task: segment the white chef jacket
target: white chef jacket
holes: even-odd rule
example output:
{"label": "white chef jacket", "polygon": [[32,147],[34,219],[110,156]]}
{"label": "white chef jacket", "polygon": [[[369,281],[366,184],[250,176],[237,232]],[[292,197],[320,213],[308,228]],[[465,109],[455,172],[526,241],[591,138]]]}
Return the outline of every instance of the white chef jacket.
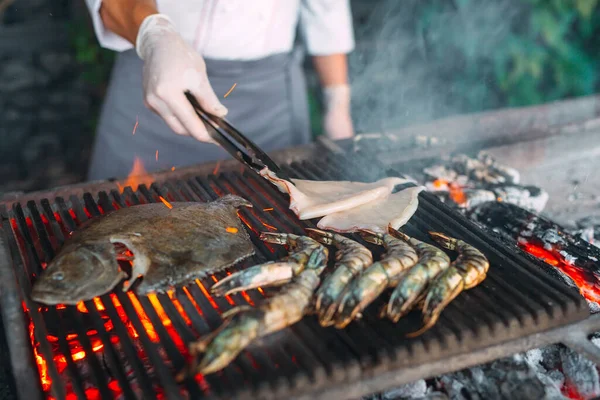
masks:
{"label": "white chef jacket", "polygon": [[[312,55],[324,55],[351,52],[354,47],[354,38],[349,0],[156,0],[158,11],[172,19],[182,37],[206,58],[228,60],[248,60],[259,59],[270,55],[291,51],[294,43],[296,28],[298,24],[308,53]],[[103,25],[99,13],[102,0],[85,0],[91,13],[95,32],[102,47],[117,51],[124,51],[133,48],[132,44],[122,37],[107,30]]]}

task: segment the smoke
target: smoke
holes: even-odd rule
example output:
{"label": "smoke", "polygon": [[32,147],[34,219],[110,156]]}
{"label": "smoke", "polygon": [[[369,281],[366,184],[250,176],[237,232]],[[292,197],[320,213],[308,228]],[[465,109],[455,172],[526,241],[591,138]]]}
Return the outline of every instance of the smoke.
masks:
{"label": "smoke", "polygon": [[[353,92],[353,118],[357,132],[377,132],[394,130],[406,125],[428,121],[450,115],[476,111],[499,106],[501,98],[489,88],[494,76],[495,48],[510,39],[510,34],[523,15],[523,6],[519,0],[463,0],[447,1],[395,0],[381,0],[364,4],[353,2],[355,21],[356,48],[349,58]],[[362,8],[366,10],[366,18],[361,22]],[[439,131],[431,135],[441,135]]]}

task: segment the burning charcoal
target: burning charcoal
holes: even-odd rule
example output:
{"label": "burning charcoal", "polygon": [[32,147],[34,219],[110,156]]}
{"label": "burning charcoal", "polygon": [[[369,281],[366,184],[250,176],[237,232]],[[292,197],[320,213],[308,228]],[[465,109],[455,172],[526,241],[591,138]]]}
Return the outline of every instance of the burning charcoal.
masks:
{"label": "burning charcoal", "polygon": [[458,176],[457,172],[443,165],[437,165],[430,167],[423,170],[426,176],[433,180],[439,180],[443,181],[447,183],[456,181]]}
{"label": "burning charcoal", "polygon": [[425,380],[422,379],[415,382],[410,383],[383,393],[381,396],[381,400],[393,400],[406,399],[421,398],[426,395],[427,387]]}
{"label": "burning charcoal", "polygon": [[494,170],[499,174],[503,175],[506,183],[509,184],[515,185],[519,184],[520,180],[520,173],[516,169],[505,166],[497,163],[493,157],[484,151],[482,151],[478,154],[477,158],[490,168]]}
{"label": "burning charcoal", "polygon": [[566,347],[562,347],[561,350],[562,369],[565,375],[566,384],[583,398],[591,398],[600,394],[600,383],[598,371],[594,363],[593,363],[582,356]]}
{"label": "burning charcoal", "polygon": [[508,167],[499,164],[490,156],[481,152],[477,159],[475,159],[463,154],[453,157],[448,168],[455,171],[459,175],[465,175],[474,181],[489,184],[507,184],[511,185],[518,184],[520,179],[518,171]]}
{"label": "burning charcoal", "polygon": [[555,380],[551,379],[542,366],[544,350],[532,350],[534,351],[499,360],[492,363],[451,374],[445,375],[441,378],[442,387],[448,394],[451,399],[461,400],[466,399],[524,399],[566,400]]}
{"label": "burning charcoal", "polygon": [[572,282],[576,285],[583,296],[590,302],[600,304],[600,249],[579,238],[571,235],[558,225],[542,217],[514,205],[500,202],[489,202],[476,207],[470,212],[470,218],[482,224],[518,244],[523,250],[553,266],[556,270],[569,277]]}
{"label": "burning charcoal", "polygon": [[435,192],[433,193],[443,202],[462,209],[470,209],[480,204],[496,200],[496,195],[491,191],[475,189],[464,189],[460,190],[444,191]]}
{"label": "burning charcoal", "polygon": [[487,188],[494,192],[498,201],[509,203],[523,208],[533,212],[539,213],[544,209],[549,197],[547,192],[535,186],[503,185],[495,185]]}

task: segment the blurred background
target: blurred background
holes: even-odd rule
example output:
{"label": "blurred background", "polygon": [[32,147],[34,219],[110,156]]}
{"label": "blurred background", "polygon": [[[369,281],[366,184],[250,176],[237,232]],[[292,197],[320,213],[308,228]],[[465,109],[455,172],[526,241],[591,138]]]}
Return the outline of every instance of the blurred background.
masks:
{"label": "blurred background", "polygon": [[[408,125],[452,115],[509,107],[531,105],[596,93],[599,89],[598,66],[600,59],[600,8],[597,0],[352,0],[357,47],[350,57],[351,78],[353,89],[353,120],[358,133],[392,131]],[[114,53],[98,47],[83,0],[0,0],[0,193],[37,190],[81,181],[85,176],[98,113],[112,65]],[[321,132],[321,106],[314,76],[308,63],[311,115],[315,136]],[[443,132],[430,132],[434,136],[443,136]]]}

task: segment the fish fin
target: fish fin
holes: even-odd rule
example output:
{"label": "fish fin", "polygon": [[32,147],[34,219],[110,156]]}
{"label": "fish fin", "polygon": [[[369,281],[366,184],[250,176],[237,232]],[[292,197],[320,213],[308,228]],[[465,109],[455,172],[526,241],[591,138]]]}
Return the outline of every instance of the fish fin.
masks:
{"label": "fish fin", "polygon": [[214,203],[218,203],[227,205],[231,206],[235,208],[242,207],[247,207],[252,208],[253,206],[251,202],[239,196],[229,194],[222,197],[221,197],[213,202]]}
{"label": "fish fin", "polygon": [[139,277],[144,276],[148,271],[152,262],[147,250],[143,251],[137,247],[146,239],[137,234],[122,234],[109,237],[110,242],[114,244],[120,244],[126,247],[133,255],[131,275],[130,279],[123,285],[123,291],[128,291]]}
{"label": "fish fin", "polygon": [[225,320],[241,312],[243,312],[254,309],[253,308],[253,307],[245,305],[241,305],[243,306],[237,306],[221,314],[221,319]]}

